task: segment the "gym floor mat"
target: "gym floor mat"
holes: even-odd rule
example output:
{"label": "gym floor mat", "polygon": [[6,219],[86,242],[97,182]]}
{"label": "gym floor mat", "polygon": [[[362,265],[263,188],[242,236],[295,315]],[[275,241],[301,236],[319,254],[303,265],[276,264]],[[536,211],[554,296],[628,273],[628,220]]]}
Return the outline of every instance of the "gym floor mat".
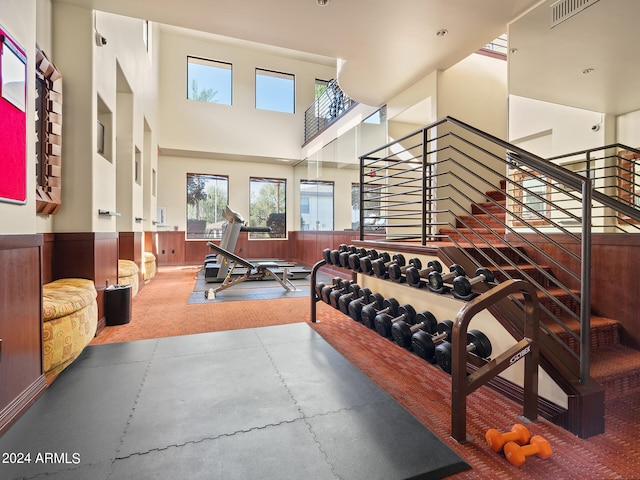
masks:
{"label": "gym floor mat", "polygon": [[29,455],[30,463],[0,463],[0,478],[13,479],[43,475],[53,479],[172,479],[176,478],[273,479],[370,479],[441,478],[470,468],[460,457],[334,349],[306,323],[283,325],[102,345],[89,346],[0,439],[0,452]]}

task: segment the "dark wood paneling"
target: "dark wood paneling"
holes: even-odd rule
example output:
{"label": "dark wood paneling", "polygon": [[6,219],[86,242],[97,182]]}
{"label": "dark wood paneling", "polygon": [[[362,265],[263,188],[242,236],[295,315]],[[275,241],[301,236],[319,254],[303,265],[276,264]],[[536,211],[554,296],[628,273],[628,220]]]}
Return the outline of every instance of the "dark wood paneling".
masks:
{"label": "dark wood paneling", "polygon": [[46,386],[43,372],[41,315],[42,307],[42,291],[41,262],[43,239],[42,235],[1,235],[0,240],[0,316],[0,377],[2,384],[0,391],[0,434],[33,402]]}
{"label": "dark wood paneling", "polygon": [[185,231],[164,231],[157,233],[158,244],[158,254],[157,252],[158,265],[162,265],[181,264],[185,262]]}
{"label": "dark wood paneling", "polygon": [[[592,238],[591,305],[593,314],[621,321],[623,329],[620,342],[631,347],[640,348],[640,317],[636,314],[640,309],[640,283],[636,279],[636,272],[640,271],[640,234],[594,234]],[[570,255],[558,247],[548,242],[541,243],[536,236],[525,236],[540,249],[564,263],[571,264]],[[564,235],[550,236],[566,249],[580,256],[580,245],[574,241],[570,243]],[[550,265],[551,273],[573,288],[579,288],[558,266]],[[530,247],[524,246],[526,252],[536,261],[541,256]],[[575,261],[573,269],[579,269]]]}
{"label": "dark wood paneling", "polygon": [[138,277],[139,285],[139,291],[145,286],[143,275],[143,252],[144,232],[118,232],[118,258],[135,262],[139,269]]}
{"label": "dark wood paneling", "polygon": [[322,259],[322,251],[326,248],[336,249],[340,244],[351,244],[359,238],[359,232],[355,231],[340,231],[318,232],[302,232],[290,232],[289,236],[292,243],[292,250],[295,256],[294,260],[302,264],[310,266]]}

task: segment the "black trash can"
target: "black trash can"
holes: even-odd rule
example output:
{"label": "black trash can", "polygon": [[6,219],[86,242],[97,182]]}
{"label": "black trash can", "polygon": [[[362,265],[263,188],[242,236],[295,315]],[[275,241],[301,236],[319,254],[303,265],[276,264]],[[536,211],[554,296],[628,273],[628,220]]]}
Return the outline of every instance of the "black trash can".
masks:
{"label": "black trash can", "polygon": [[105,308],[106,326],[112,326],[126,324],[130,322],[131,316],[131,295],[132,285],[117,285],[111,285],[105,289]]}

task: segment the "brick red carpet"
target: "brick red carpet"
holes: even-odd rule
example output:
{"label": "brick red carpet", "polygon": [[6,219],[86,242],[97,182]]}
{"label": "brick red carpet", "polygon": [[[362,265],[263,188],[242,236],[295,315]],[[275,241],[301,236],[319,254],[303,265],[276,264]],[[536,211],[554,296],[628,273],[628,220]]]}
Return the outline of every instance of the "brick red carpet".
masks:
{"label": "brick red carpet", "polygon": [[[521,407],[483,386],[469,397],[467,427],[471,442],[461,445],[450,438],[450,379],[446,374],[323,303],[318,303],[318,322],[311,326],[349,360],[392,396],[471,465],[472,470],[455,475],[455,479],[640,479],[640,399],[636,394],[623,397],[606,405],[606,433],[584,440],[542,419],[529,426],[532,433],[544,436],[552,444],[553,456],[546,461],[532,456],[519,468],[508,463],[503,455],[494,453],[484,441],[484,432],[492,427],[502,431],[508,431],[522,413]],[[193,288],[199,267],[160,268],[155,278],[134,298],[131,324],[105,328],[91,344],[109,343],[298,322],[309,322],[309,298],[227,302],[187,305],[187,300]]]}

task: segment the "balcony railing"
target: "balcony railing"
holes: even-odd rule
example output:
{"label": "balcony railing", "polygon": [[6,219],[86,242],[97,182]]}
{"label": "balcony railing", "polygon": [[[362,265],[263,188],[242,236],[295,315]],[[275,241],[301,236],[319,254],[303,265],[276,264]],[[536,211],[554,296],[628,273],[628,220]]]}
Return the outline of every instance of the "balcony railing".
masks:
{"label": "balcony railing", "polygon": [[331,80],[324,91],[305,112],[305,121],[304,144],[312,138],[325,129],[339,118],[357,103],[345,94],[340,88],[336,80]]}

